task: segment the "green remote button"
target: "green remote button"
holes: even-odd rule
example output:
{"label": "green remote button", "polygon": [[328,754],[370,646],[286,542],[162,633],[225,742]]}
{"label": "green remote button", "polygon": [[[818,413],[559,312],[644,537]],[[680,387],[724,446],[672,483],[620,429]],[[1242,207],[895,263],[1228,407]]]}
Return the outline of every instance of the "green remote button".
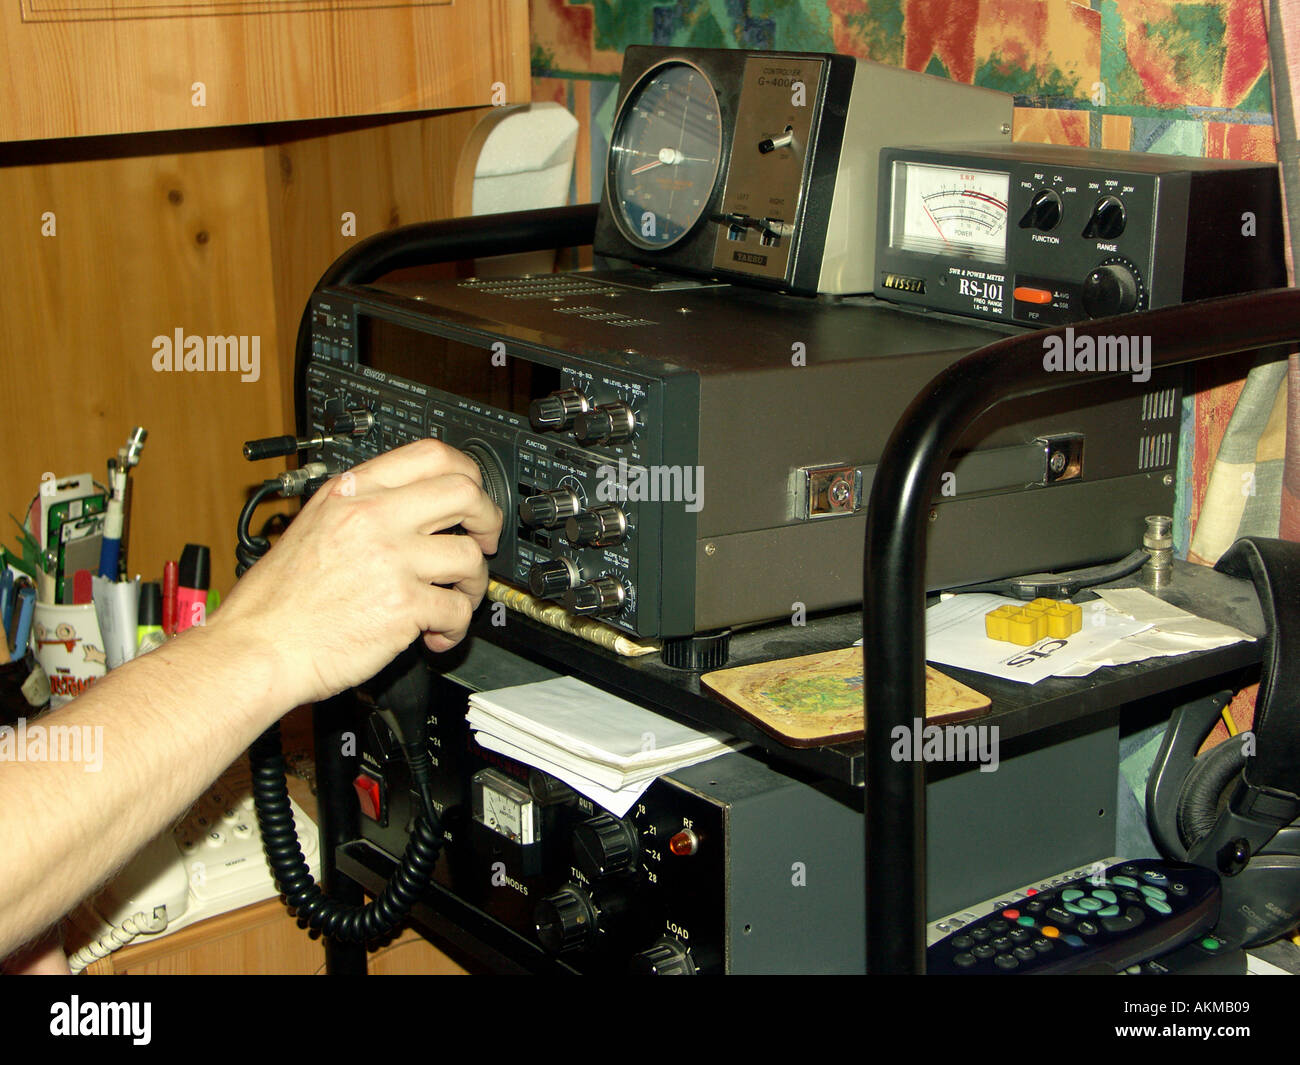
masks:
{"label": "green remote button", "polygon": [[1062,892],[1061,900],[1068,902],[1082,898],[1086,894],[1082,891],[1077,889],[1067,889]]}
{"label": "green remote button", "polygon": [[1120,911],[1117,905],[1110,905],[1096,912],[1098,917],[1105,917],[1118,916]]}
{"label": "green remote button", "polygon": [[1077,915],[1086,916],[1090,911],[1084,908],[1080,904],[1073,902],[1068,902],[1064,904],[1064,908],[1069,912]]}
{"label": "green remote button", "polygon": [[1117,875],[1111,879],[1112,883],[1123,887],[1134,888],[1138,887],[1137,881],[1130,877],[1121,875]]}
{"label": "green remote button", "polygon": [[1115,893],[1107,889],[1097,889],[1092,892],[1092,897],[1099,899],[1108,904],[1115,904],[1118,900]]}
{"label": "green remote button", "polygon": [[1165,892],[1159,888],[1149,885],[1141,885],[1139,890],[1149,899],[1165,900],[1167,896]]}
{"label": "green remote button", "polygon": [[1103,905],[1103,901],[1090,897],[1079,899],[1077,905],[1089,911],[1095,911],[1101,909]]}
{"label": "green remote button", "polygon": [[1024,927],[1035,927],[1035,920],[1032,916],[1026,915],[1022,915],[1017,920],[1017,924]]}
{"label": "green remote button", "polygon": [[1207,936],[1200,941],[1200,945],[1205,949],[1211,951],[1217,951],[1222,946],[1221,942],[1211,936]]}
{"label": "green remote button", "polygon": [[1166,902],[1160,899],[1152,898],[1146,898],[1147,905],[1162,915],[1169,915],[1172,911],[1171,906]]}

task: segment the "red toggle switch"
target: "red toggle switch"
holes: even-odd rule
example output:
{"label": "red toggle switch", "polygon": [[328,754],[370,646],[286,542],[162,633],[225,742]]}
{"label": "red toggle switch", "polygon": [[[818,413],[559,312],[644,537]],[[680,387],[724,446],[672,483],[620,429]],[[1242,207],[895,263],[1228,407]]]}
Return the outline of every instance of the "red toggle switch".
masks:
{"label": "red toggle switch", "polygon": [[373,777],[363,773],[354,780],[353,785],[358,797],[362,813],[372,820],[382,822],[385,817],[384,813],[383,794],[381,782]]}

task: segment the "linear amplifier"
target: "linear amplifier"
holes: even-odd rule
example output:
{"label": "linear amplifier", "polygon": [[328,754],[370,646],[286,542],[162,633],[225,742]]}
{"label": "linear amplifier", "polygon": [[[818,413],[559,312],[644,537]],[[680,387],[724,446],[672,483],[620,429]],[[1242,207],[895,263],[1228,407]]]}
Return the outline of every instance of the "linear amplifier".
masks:
{"label": "linear amplifier", "polygon": [[888,148],[881,152],[874,291],[882,299],[995,320],[1045,327],[1285,285],[1279,177],[1276,165],[1021,143],[1012,145]]}
{"label": "linear amplifier", "polygon": [[[1008,332],[1002,327],[900,310],[869,298],[822,301],[689,281],[651,270],[324,289],[313,298],[313,354],[307,369],[307,424],[331,440],[312,455],[340,469],[417,438],[439,438],[471,455],[507,520],[491,573],[640,637],[676,638],[860,602],[865,508],[876,463],[900,414],[923,386],[950,363]],[[1171,512],[1181,377],[1151,373],[1089,383],[1070,393],[1068,410],[1048,396],[998,408],[970,430],[935,502],[926,582],[933,589],[1116,558],[1136,549],[1147,514]]]}

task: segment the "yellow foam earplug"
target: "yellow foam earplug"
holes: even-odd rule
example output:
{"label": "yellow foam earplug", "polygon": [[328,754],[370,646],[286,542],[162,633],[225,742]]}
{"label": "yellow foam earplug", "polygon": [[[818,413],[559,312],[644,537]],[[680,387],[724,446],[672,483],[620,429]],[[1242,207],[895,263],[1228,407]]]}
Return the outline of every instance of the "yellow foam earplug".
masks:
{"label": "yellow foam earplug", "polygon": [[989,639],[1029,646],[1046,637],[1065,638],[1082,628],[1082,612],[1080,607],[1070,602],[1039,598],[1019,607],[1007,604],[985,614],[986,632]]}

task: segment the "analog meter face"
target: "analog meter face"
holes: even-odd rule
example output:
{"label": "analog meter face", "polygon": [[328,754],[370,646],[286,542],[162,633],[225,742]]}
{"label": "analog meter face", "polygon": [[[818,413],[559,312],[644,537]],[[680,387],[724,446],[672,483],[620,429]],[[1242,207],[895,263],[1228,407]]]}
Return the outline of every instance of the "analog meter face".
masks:
{"label": "analog meter face", "polygon": [[650,69],[630,91],[615,120],[608,165],[608,187],[615,219],[626,237],[637,246],[653,250],[668,248],[690,232],[705,212],[716,183],[721,160],[722,125],[717,97],[707,77],[696,67],[683,61],[669,61]]}
{"label": "analog meter face", "polygon": [[992,263],[1004,263],[1006,259],[1006,240],[1010,175],[1007,173],[898,161],[893,165],[893,196],[891,206],[891,247],[909,251],[927,252],[966,257]]}

